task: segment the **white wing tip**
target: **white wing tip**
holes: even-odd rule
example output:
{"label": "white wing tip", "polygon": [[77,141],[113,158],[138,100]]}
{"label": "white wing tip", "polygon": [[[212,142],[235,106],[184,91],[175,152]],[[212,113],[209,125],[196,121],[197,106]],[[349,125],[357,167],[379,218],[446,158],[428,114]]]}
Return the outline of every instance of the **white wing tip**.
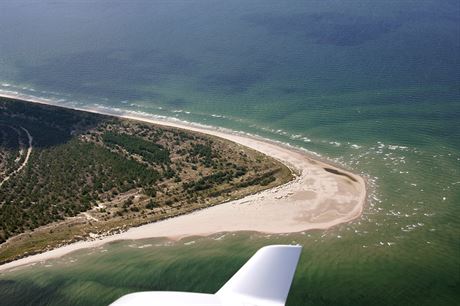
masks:
{"label": "white wing tip", "polygon": [[257,301],[265,301],[260,305],[267,305],[270,301],[274,305],[284,305],[291,285],[302,248],[300,245],[270,245],[260,248],[237,273],[217,292],[217,295],[228,298],[232,297],[239,297],[256,305],[258,305]]}

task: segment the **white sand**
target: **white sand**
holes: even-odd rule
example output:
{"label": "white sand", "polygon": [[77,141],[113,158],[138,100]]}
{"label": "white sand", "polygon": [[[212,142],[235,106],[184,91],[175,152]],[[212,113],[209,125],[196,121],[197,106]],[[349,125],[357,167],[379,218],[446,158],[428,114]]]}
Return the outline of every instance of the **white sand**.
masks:
{"label": "white sand", "polygon": [[[129,115],[125,113],[122,117],[133,119],[205,133],[227,139],[259,151],[279,160],[299,174],[294,180],[284,185],[236,200],[188,214],[130,229],[123,233],[92,241],[79,242],[62,247],[40,254],[34,255],[5,264],[0,266],[0,271],[49,259],[58,257],[79,249],[99,246],[110,241],[132,239],[138,239],[156,237],[168,237],[172,239],[178,239],[188,236],[203,236],[220,232],[249,231],[255,231],[267,233],[291,233],[314,229],[325,229],[338,224],[351,221],[361,215],[366,196],[366,188],[364,180],[360,177],[346,171],[313,159],[301,151],[266,140],[233,133],[175,122],[162,121],[145,117]],[[335,169],[352,177],[356,180],[355,182],[343,175],[339,175],[324,171],[324,167]],[[93,109],[83,109],[90,112],[106,113]],[[36,100],[31,102],[50,104],[51,103]],[[9,96],[13,98],[22,98]]]}

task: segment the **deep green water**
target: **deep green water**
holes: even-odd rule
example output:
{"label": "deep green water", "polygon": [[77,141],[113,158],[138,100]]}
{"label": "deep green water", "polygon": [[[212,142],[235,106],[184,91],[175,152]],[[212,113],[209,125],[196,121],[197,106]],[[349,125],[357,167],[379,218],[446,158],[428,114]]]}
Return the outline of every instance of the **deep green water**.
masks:
{"label": "deep green water", "polygon": [[159,239],[117,243],[93,250],[84,250],[66,257],[0,275],[0,305],[105,305],[126,292],[145,290],[182,290],[214,292],[260,247],[267,244],[296,242],[305,246],[287,305],[458,305],[460,301],[460,34],[460,5],[458,1],[132,1],[0,1],[0,93],[14,93],[50,99],[61,105],[86,107],[117,108],[228,128],[274,139],[309,150],[366,176],[369,182],[369,200],[361,219],[328,230],[287,235],[229,234],[170,243]]}

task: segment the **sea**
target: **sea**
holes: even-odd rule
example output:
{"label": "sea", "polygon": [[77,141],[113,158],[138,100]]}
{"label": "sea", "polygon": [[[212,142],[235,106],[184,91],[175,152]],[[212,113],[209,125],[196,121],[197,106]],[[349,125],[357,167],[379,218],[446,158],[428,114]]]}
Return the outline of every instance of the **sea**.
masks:
{"label": "sea", "polygon": [[54,260],[0,274],[0,305],[106,305],[128,292],[151,290],[170,290],[214,293],[260,247],[271,244],[298,243],[304,247],[287,305],[460,305],[460,2],[456,0],[345,1],[341,0],[303,1],[243,0],[156,0],[146,1],[2,0],[0,4],[0,94],[42,99],[62,106],[125,111],[167,119],[207,125],[259,136],[289,144],[364,176],[368,186],[368,199],[362,216],[354,221],[328,229],[281,235],[254,233],[225,233],[176,241],[161,239],[116,242],[94,249],[82,250]]}

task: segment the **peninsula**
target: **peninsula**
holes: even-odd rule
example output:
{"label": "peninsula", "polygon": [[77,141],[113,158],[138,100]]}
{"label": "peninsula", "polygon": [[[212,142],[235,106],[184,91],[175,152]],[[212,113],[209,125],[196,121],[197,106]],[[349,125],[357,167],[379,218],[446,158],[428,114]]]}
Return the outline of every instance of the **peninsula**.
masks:
{"label": "peninsula", "polygon": [[1,270],[36,261],[59,256],[80,248],[96,246],[113,240],[158,237],[181,238],[187,236],[233,231],[257,231],[271,233],[285,233],[324,228],[352,220],[361,214],[366,193],[364,180],[359,176],[312,158],[304,152],[265,140],[217,129],[209,129],[175,122],[161,121],[129,112],[109,116],[96,109],[89,109],[85,112],[36,103],[15,100],[5,97],[0,100],[0,121],[2,132],[2,163],[0,167],[0,203],[2,211],[1,227],[3,242],[0,246],[0,261],[4,262],[35,254],[0,266]]}

